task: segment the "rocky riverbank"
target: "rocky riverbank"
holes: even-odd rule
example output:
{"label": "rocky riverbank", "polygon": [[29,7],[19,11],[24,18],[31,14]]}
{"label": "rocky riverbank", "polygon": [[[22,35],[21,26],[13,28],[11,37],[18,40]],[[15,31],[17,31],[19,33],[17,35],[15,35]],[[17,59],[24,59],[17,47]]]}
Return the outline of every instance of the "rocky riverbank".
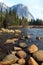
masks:
{"label": "rocky riverbank", "polygon": [[[0,35],[1,35],[0,39],[1,39],[3,44],[0,44],[0,65],[43,65],[43,50],[39,50],[38,46],[32,42],[33,43],[29,43],[32,41],[30,40],[31,36],[30,35],[26,36],[24,34],[21,30],[18,29],[14,30],[10,29],[6,29],[2,28],[0,31]],[[35,37],[37,38],[35,39],[39,41],[41,38],[39,37]],[[3,40],[4,38],[4,42]],[[28,45],[27,43],[28,41]]]}

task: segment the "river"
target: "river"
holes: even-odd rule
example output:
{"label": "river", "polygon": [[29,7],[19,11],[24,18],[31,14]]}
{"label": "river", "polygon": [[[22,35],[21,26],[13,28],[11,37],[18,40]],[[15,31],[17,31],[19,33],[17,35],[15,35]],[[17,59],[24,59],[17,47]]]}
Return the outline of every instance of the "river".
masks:
{"label": "river", "polygon": [[[23,31],[22,32],[26,33],[23,35],[30,35],[31,37],[30,42],[28,41],[29,42],[25,41],[29,44],[28,45],[34,44],[33,43],[37,45],[40,50],[42,50],[43,48],[43,28],[21,28],[19,29]],[[40,40],[36,40],[37,35],[38,36],[42,38]]]}
{"label": "river", "polygon": [[[31,36],[32,43],[36,44],[39,48],[39,49],[43,49],[43,28],[25,28],[25,31],[24,31],[26,34]],[[40,40],[36,40],[37,35],[38,36],[42,38]]]}
{"label": "river", "polygon": [[[31,38],[27,40],[26,38],[25,41],[28,45],[28,46],[32,44],[36,44],[37,45],[39,49],[43,49],[43,28],[22,28],[18,27],[20,28],[12,28],[10,29],[15,29],[13,30],[18,29],[22,30],[23,34],[23,35],[27,36],[25,35],[30,35],[31,37]],[[42,38],[40,40],[36,40],[37,35],[38,36]],[[9,35],[4,35],[6,36],[2,35],[3,36],[5,37],[3,38],[7,37],[8,39]],[[0,37],[1,39],[2,41],[2,37]],[[19,41],[20,41],[20,40],[19,39]]]}

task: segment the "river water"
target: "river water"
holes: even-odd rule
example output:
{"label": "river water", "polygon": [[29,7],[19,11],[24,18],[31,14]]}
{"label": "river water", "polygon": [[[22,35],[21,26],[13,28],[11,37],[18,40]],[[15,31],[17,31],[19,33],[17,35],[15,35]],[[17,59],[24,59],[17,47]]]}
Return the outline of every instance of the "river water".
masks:
{"label": "river water", "polygon": [[[25,36],[30,35],[31,37],[31,38],[27,40],[26,38],[25,41],[28,45],[29,46],[32,44],[36,44],[40,50],[43,49],[43,28],[11,28],[15,30],[15,29],[19,29],[22,30],[24,36],[25,34]],[[40,40],[36,40],[37,35],[38,36],[42,38]],[[20,41],[20,40],[19,39],[19,41]]]}
{"label": "river water", "polygon": [[[19,29],[23,31],[21,32],[25,33],[23,35],[27,36],[28,35],[32,36],[30,37],[32,38],[27,41],[26,39],[26,43],[29,45],[33,44],[33,43],[37,45],[40,50],[43,49],[43,28],[21,28],[17,27],[19,28],[13,28],[15,31],[15,29]],[[37,35],[38,36],[42,38],[40,40],[36,40]]]}
{"label": "river water", "polygon": [[[30,43],[28,40],[28,45],[30,45],[34,43],[35,44],[40,48],[38,49],[43,49],[43,28],[22,28],[22,30],[25,34],[26,35],[30,35],[31,36]],[[40,40],[36,40],[37,35],[38,36],[42,38]]]}

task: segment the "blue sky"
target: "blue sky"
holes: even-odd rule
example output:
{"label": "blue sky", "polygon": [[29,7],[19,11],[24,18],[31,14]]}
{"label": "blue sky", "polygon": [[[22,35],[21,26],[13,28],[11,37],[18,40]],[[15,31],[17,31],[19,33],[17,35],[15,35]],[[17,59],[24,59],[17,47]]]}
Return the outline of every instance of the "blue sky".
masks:
{"label": "blue sky", "polygon": [[36,20],[36,18],[38,18],[43,20],[43,0],[0,0],[2,3],[2,1],[6,4],[8,5],[6,6],[13,6],[13,5],[21,3],[27,6],[29,10]]}

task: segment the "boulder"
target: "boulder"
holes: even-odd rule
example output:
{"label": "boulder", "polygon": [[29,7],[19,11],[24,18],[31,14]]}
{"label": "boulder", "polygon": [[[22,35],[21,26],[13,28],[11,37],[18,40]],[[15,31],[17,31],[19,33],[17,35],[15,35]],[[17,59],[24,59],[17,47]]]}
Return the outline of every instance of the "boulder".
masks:
{"label": "boulder", "polygon": [[33,57],[38,61],[43,61],[43,50],[40,50],[38,51],[34,53],[33,52]]}
{"label": "boulder", "polygon": [[14,47],[14,51],[18,51],[23,49],[19,47]]}
{"label": "boulder", "polygon": [[22,51],[18,51],[17,54],[20,58],[26,58],[26,53],[25,52],[21,50]]}
{"label": "boulder", "polygon": [[18,60],[18,63],[21,65],[25,65],[25,59],[22,58]]}
{"label": "boulder", "polygon": [[40,40],[40,37],[36,37],[37,40]]}
{"label": "boulder", "polygon": [[29,53],[33,53],[37,51],[38,51],[38,47],[34,44],[33,44],[29,47],[27,48],[29,49],[27,49]]}
{"label": "boulder", "polygon": [[7,43],[13,43],[19,40],[17,39],[19,38],[15,38],[11,39],[7,39],[6,42]]}
{"label": "boulder", "polygon": [[30,36],[29,34],[27,37],[28,39],[32,37]]}
{"label": "boulder", "polygon": [[27,46],[27,44],[23,42],[19,43],[19,46],[22,48],[26,48]]}
{"label": "boulder", "polygon": [[8,64],[12,64],[16,62],[17,60],[18,62],[18,58],[13,54],[10,54],[6,56],[3,60],[2,64],[5,64],[3,65]]}
{"label": "boulder", "polygon": [[14,43],[14,39],[8,39],[7,38],[6,43]]}
{"label": "boulder", "polygon": [[9,30],[10,33],[15,33],[15,31],[13,30]]}
{"label": "boulder", "polygon": [[19,33],[20,35],[21,31],[22,30],[17,29],[16,28],[15,33]]}
{"label": "boulder", "polygon": [[18,41],[18,38],[15,38],[13,39],[15,43],[16,42]]}
{"label": "boulder", "polygon": [[43,65],[43,63],[40,64]]}
{"label": "boulder", "polygon": [[29,34],[28,36],[25,36],[26,40],[27,39],[31,38]]}
{"label": "boulder", "polygon": [[3,28],[1,28],[2,32],[11,33],[15,33],[15,31],[11,29],[11,30]]}
{"label": "boulder", "polygon": [[28,65],[38,65],[38,63],[33,59],[35,58],[30,57],[28,61]]}

